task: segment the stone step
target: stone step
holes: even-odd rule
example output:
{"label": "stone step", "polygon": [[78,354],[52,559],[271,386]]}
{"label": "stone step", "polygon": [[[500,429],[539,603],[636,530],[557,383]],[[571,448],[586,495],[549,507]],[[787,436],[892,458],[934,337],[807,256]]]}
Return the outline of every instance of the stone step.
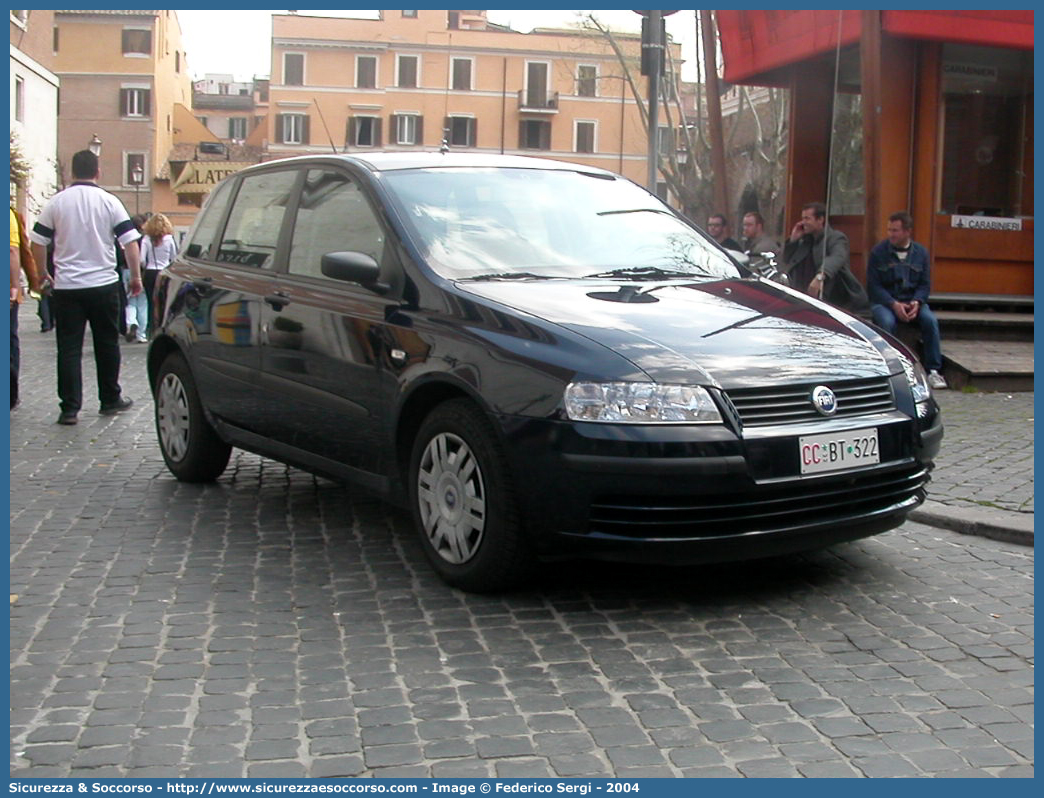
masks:
{"label": "stone step", "polygon": [[1034,345],[1032,341],[962,340],[948,340],[944,338],[942,342],[943,372],[952,390],[971,388],[983,391],[1033,391]]}
{"label": "stone step", "polygon": [[1033,341],[1034,313],[1015,311],[1008,312],[998,311],[937,309],[932,307],[938,319],[943,340],[954,339],[999,340]]}
{"label": "stone step", "polygon": [[929,305],[935,310],[952,310],[985,311],[992,310],[1004,312],[1033,312],[1034,300],[1033,295],[1010,295],[959,293],[932,293],[929,298]]}

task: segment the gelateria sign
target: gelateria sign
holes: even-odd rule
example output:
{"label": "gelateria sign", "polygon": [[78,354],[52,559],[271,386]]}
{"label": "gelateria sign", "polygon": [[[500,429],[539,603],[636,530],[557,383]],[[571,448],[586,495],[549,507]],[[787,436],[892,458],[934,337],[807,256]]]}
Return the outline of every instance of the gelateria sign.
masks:
{"label": "gelateria sign", "polygon": [[192,161],[186,163],[180,174],[172,183],[171,187],[174,192],[180,194],[192,194],[207,193],[220,181],[246,167],[254,164],[250,162],[209,161]]}

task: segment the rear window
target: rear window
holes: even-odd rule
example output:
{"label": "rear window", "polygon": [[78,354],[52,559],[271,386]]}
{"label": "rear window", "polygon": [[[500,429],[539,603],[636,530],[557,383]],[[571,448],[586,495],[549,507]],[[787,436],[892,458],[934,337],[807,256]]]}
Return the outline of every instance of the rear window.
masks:
{"label": "rear window", "polygon": [[186,257],[205,259],[212,259],[215,251],[214,242],[218,227],[226,209],[231,193],[232,180],[227,180],[216,187],[211,193],[199,214],[193,227],[189,232],[187,237],[188,243],[184,249]]}

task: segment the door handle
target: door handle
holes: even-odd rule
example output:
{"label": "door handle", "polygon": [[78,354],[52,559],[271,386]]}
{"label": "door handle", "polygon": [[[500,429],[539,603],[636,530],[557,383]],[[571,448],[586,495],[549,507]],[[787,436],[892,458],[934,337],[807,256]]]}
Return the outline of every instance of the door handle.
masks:
{"label": "door handle", "polygon": [[263,301],[271,306],[274,310],[279,311],[290,302],[289,298],[284,292],[277,291],[272,294],[265,296]]}

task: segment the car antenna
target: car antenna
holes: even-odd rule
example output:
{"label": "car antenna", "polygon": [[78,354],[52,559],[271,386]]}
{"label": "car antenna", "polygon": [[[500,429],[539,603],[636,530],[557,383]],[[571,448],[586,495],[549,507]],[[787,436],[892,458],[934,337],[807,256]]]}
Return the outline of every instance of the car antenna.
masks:
{"label": "car antenna", "polygon": [[331,135],[320,107],[315,97],[313,97],[313,103],[314,103],[330,142],[333,153],[337,154],[336,146],[335,146]]}

